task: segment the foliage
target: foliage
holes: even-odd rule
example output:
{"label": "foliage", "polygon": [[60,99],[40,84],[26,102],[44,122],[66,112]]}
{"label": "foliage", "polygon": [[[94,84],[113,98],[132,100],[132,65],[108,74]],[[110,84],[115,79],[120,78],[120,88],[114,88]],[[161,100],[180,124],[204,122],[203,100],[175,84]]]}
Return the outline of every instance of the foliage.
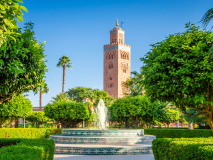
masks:
{"label": "foliage", "polygon": [[76,88],[72,88],[67,91],[68,95],[73,98],[76,102],[83,102],[84,99],[89,97],[89,93],[87,92],[92,91],[92,88],[80,87],[74,87]]}
{"label": "foliage", "polygon": [[73,98],[68,95],[68,93],[59,93],[61,94],[57,94],[56,97],[52,97],[53,101],[51,102],[58,101],[74,101]]}
{"label": "foliage", "polygon": [[176,128],[178,129],[144,129],[144,133],[148,135],[155,135],[157,139],[158,138],[186,138],[203,137],[208,137],[213,136],[213,134],[211,130],[203,129],[193,129],[195,130],[187,129],[180,129]]}
{"label": "foliage", "polygon": [[78,123],[83,121],[89,119],[89,113],[90,113],[87,106],[84,106],[83,103],[74,102],[68,101],[55,101],[57,102],[50,103],[46,105],[44,109],[45,113],[46,116],[57,121],[61,123],[63,128],[75,127]]}
{"label": "foliage", "polygon": [[[187,109],[186,112],[190,114],[190,115],[184,114],[183,113],[183,117],[187,122],[191,123],[202,124],[206,124],[207,126],[207,122],[202,120],[205,118],[203,115],[196,116],[199,112],[197,110],[193,109]],[[195,115],[193,116],[189,116],[192,115]]]}
{"label": "foliage", "polygon": [[197,160],[208,160],[212,159],[213,154],[212,149],[213,151],[213,139],[212,137],[210,138],[194,138],[166,139],[156,139],[152,142],[153,146],[152,147],[155,159],[156,160],[162,160],[160,159],[169,160],[186,160],[190,159]]}
{"label": "foliage", "polygon": [[212,8],[208,10],[204,15],[201,20],[201,21],[203,25],[205,29],[209,23],[212,19],[213,17],[213,8]]}
{"label": "foliage", "polygon": [[53,140],[35,139],[31,140],[33,139],[0,139],[0,145],[5,144],[12,144],[16,143],[16,145],[14,145],[3,147],[0,150],[0,160],[12,159],[25,160],[36,160],[40,159],[49,160],[53,160],[54,155],[55,145]]}
{"label": "foliage", "polygon": [[65,66],[69,68],[72,68],[71,64],[72,64],[69,58],[70,57],[64,56],[62,56],[59,60],[59,61],[57,65],[57,67],[61,67]]}
{"label": "foliage", "polygon": [[[142,83],[143,77],[143,75],[142,74],[135,71],[130,73],[134,76],[132,77],[126,81],[124,85],[129,89],[127,90],[131,90],[130,91],[131,96],[134,96],[143,95],[144,91]],[[129,95],[129,93],[126,93],[126,95]]]}
{"label": "foliage", "polygon": [[17,119],[22,117],[26,117],[27,115],[31,114],[33,108],[32,107],[31,101],[23,96],[24,95],[21,95],[14,97],[12,102],[8,103],[10,102],[4,104],[0,104],[0,128],[3,122],[9,118],[13,119]]}
{"label": "foliage", "polygon": [[114,100],[110,95],[109,96],[107,92],[98,90],[99,89],[95,89],[83,87],[77,87],[69,89],[67,93],[68,93],[70,97],[74,99],[75,101],[80,102],[87,101],[91,101],[95,107],[98,103],[100,99],[103,99],[104,102],[106,107],[110,107],[114,101]]}
{"label": "foliage", "polygon": [[47,72],[44,57],[45,59],[44,50],[44,43],[39,43],[34,36],[33,23],[26,23],[24,29],[23,33],[20,29],[14,31],[20,34],[16,38],[16,40],[8,40],[8,42],[3,44],[0,50],[0,104],[11,100],[14,96],[18,95],[23,92],[31,90],[37,91],[42,84],[45,72]]}
{"label": "foliage", "polygon": [[34,139],[44,139],[49,138],[50,135],[57,134],[61,134],[61,129],[53,129],[37,128],[1,128],[0,131],[0,138],[17,138]]}
{"label": "foliage", "polygon": [[175,110],[166,110],[168,111],[164,111],[159,114],[158,121],[162,123],[166,123],[168,126],[169,128],[169,124],[173,122],[175,122],[179,120],[179,112]]}
{"label": "foliage", "polygon": [[144,65],[142,68],[142,73],[144,76],[143,84],[148,95],[154,100],[158,100],[164,102],[172,102],[186,114],[186,109],[191,108],[195,109],[199,112],[196,116],[200,115],[204,115],[213,131],[213,121],[212,123],[213,108],[212,104],[213,98],[213,61],[211,48],[213,41],[213,34],[209,31],[201,30],[197,27],[193,25],[187,24],[186,26],[187,30],[181,33],[177,33],[173,35],[170,35],[164,40],[155,44],[151,45],[153,47],[151,51],[146,54],[145,58],[140,59],[143,61]]}
{"label": "foliage", "polygon": [[22,0],[1,0],[0,3],[0,47],[2,46],[3,42],[5,42],[10,38],[15,39],[15,34],[13,31],[13,30],[18,28],[17,26],[17,22],[15,19],[16,17],[19,22],[23,22],[23,20],[22,15],[23,15],[22,11],[23,9],[26,13],[27,12],[29,11],[23,6],[18,4],[20,3],[17,2],[23,3]]}
{"label": "foliage", "polygon": [[46,117],[44,112],[40,111],[34,111],[30,114],[32,115],[27,116],[26,120],[32,122],[33,124],[37,124],[39,127],[42,123],[46,123],[51,121],[51,119],[50,119],[47,117]]}
{"label": "foliage", "polygon": [[158,110],[159,110],[167,105],[163,104],[158,103],[160,102],[156,102],[152,103],[147,96],[143,95],[145,96],[128,97],[119,99],[116,101],[114,103],[109,109],[112,120],[120,121],[124,121],[126,119],[130,119],[134,122],[134,126],[137,127],[139,121],[142,120],[146,123],[153,124],[156,119],[157,119],[158,115]]}

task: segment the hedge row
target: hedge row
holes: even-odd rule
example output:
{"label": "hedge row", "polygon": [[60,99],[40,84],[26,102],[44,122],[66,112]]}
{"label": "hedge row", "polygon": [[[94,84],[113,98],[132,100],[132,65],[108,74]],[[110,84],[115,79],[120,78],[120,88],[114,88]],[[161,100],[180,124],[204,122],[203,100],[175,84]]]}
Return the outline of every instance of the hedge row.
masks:
{"label": "hedge row", "polygon": [[211,137],[207,138],[179,138],[181,139],[176,138],[172,139],[168,138],[161,139],[163,138],[155,139],[152,143],[152,149],[154,154],[155,160],[190,160],[212,160],[213,154],[213,138]]}
{"label": "hedge row", "polygon": [[50,135],[55,134],[61,134],[61,129],[52,129],[46,128],[48,129],[44,128],[1,128],[0,131],[0,138],[18,138],[35,139],[44,139],[49,138]]}
{"label": "hedge row", "polygon": [[148,135],[155,135],[157,139],[158,138],[186,138],[203,137],[208,137],[213,136],[213,134],[212,130],[200,129],[192,129],[194,130],[186,129],[144,129],[144,133]]}
{"label": "hedge row", "polygon": [[53,160],[54,155],[55,145],[53,140],[37,139],[0,139],[0,160],[44,160]]}

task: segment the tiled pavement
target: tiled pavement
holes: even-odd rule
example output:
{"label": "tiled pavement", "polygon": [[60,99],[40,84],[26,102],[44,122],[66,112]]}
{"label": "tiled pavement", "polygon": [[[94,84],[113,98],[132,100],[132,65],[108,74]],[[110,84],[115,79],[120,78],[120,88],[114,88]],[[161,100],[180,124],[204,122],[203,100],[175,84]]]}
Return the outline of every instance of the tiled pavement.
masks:
{"label": "tiled pavement", "polygon": [[59,154],[55,154],[54,159],[55,160],[154,160],[154,156],[153,154],[137,155],[67,155]]}

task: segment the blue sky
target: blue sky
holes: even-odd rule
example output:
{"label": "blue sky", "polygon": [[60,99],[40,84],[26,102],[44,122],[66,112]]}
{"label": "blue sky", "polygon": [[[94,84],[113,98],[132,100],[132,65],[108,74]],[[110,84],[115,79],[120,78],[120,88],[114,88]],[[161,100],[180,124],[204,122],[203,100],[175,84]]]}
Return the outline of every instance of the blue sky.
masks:
{"label": "blue sky", "polygon": [[[65,92],[70,88],[78,86],[90,87],[96,89],[103,90],[103,45],[109,44],[109,33],[115,26],[116,17],[120,22],[124,20],[123,29],[125,32],[125,43],[131,45],[131,71],[138,71],[143,64],[140,60],[150,49],[149,45],[163,40],[167,35],[184,31],[185,23],[197,23],[202,17],[207,10],[213,7],[213,0],[124,0],[49,0],[24,0],[24,6],[28,9],[29,13],[24,13],[24,22],[32,21],[35,25],[34,29],[36,38],[41,42],[46,41],[45,51],[47,63],[48,73],[46,73],[46,79],[49,89],[49,93],[43,95],[43,106],[50,102],[52,98],[62,90],[62,68],[57,68],[56,65],[60,57],[64,55],[69,56],[73,65],[73,69],[66,69]],[[39,95],[34,95],[31,91],[28,98],[31,100],[34,107],[39,106]],[[18,23],[18,27],[22,27],[24,23]]]}

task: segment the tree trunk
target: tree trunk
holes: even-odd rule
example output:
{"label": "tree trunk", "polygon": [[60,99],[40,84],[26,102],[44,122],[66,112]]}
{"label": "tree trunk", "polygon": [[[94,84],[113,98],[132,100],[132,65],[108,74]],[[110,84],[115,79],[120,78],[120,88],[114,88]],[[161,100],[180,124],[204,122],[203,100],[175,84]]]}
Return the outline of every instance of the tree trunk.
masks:
{"label": "tree trunk", "polygon": [[10,123],[10,127],[13,128],[15,128],[15,120],[13,119],[11,119]]}
{"label": "tree trunk", "polygon": [[18,118],[16,119],[15,120],[15,128],[18,128],[18,124],[19,124]]}
{"label": "tree trunk", "polygon": [[176,123],[176,128],[179,128],[179,119]]}
{"label": "tree trunk", "polygon": [[167,128],[169,128],[169,124],[171,123],[167,123]]}
{"label": "tree trunk", "polygon": [[64,89],[65,79],[65,75],[66,65],[64,65],[63,68],[63,80],[62,89],[62,93],[64,93]]}
{"label": "tree trunk", "polygon": [[1,120],[0,121],[0,128],[2,128],[2,124],[3,124]]}
{"label": "tree trunk", "polygon": [[42,91],[40,89],[40,111],[42,111]]}

